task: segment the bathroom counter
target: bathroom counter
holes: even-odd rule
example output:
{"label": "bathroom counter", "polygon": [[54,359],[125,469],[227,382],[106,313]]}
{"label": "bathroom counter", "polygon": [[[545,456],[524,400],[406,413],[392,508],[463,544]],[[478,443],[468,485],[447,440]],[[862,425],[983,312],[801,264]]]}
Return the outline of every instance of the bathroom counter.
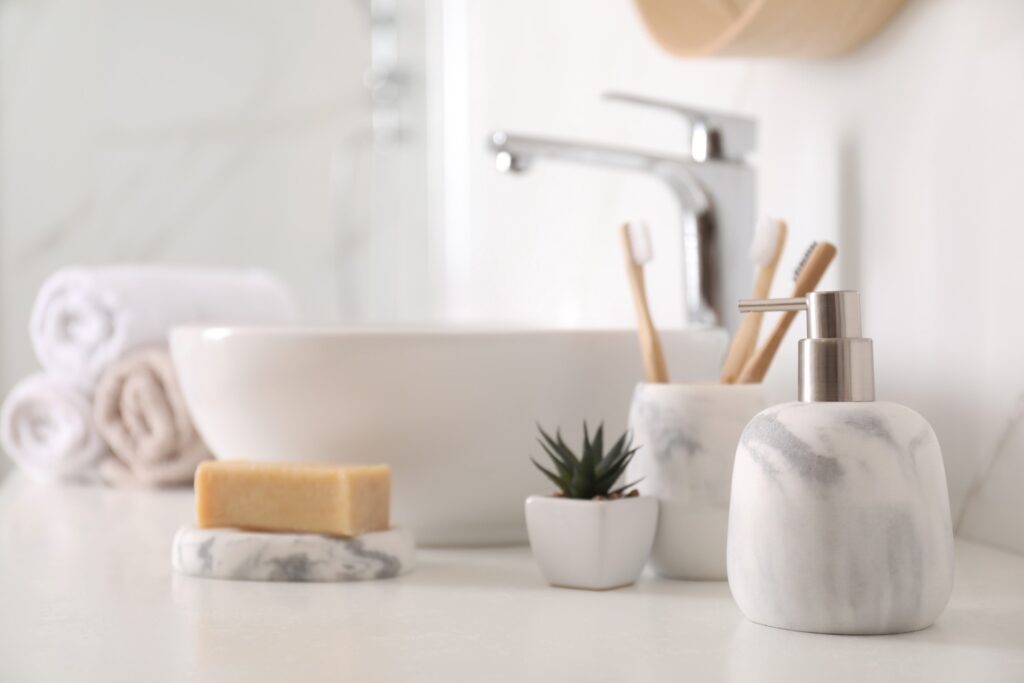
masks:
{"label": "bathroom counter", "polygon": [[631,588],[604,593],[549,588],[543,583],[527,548],[420,551],[419,566],[411,575],[393,580],[345,584],[270,584],[194,579],[171,573],[170,544],[175,529],[192,518],[191,492],[127,492],[36,484],[14,474],[0,485],[0,681],[297,681],[661,681],[1024,681],[1024,558],[966,541],[957,542],[957,581],[949,607],[935,626],[917,633],[885,637],[834,637],[789,632],[753,625],[740,616],[725,583],[687,583],[646,578]]}

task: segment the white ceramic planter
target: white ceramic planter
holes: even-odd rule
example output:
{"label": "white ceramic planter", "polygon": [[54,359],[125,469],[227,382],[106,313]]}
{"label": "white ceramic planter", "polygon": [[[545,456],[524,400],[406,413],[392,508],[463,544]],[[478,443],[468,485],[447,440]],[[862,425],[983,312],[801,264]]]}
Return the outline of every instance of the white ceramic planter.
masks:
{"label": "white ceramic planter", "polygon": [[643,496],[606,501],[578,500],[546,496],[531,496],[526,500],[525,509],[530,545],[544,578],[553,586],[597,590],[604,590],[630,585],[636,581],[649,557],[657,523],[658,503],[654,498]]}
{"label": "white ceramic planter", "polygon": [[750,419],[765,407],[766,399],[761,385],[721,385],[639,384],[636,388],[630,413],[630,424],[635,445],[640,447],[626,473],[627,480],[643,479],[637,487],[641,493],[655,497],[660,505],[659,521],[651,557],[651,564],[656,573],[666,578],[696,580],[722,580],[726,578],[726,549],[731,483],[735,453],[742,431]]}

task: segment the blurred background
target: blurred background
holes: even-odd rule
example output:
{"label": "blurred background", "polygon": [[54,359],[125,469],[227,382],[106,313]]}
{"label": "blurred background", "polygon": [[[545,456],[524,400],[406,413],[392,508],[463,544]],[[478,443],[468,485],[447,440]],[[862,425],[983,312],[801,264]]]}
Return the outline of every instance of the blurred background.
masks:
{"label": "blurred background", "polygon": [[[1024,550],[1024,524],[1003,517],[1024,480],[1024,327],[1016,314],[1024,284],[1019,198],[1024,179],[1024,5],[1017,0],[912,0],[876,38],[849,56],[823,61],[670,58],[648,37],[631,1],[457,0],[145,0],[0,0],[0,377],[4,390],[36,366],[25,330],[32,300],[44,276],[64,264],[133,261],[267,266],[288,281],[310,322],[358,326],[498,323],[539,327],[626,327],[634,321],[615,231],[621,221],[642,216],[651,223],[656,257],[649,274],[654,318],[665,327],[681,324],[680,238],[676,203],[663,185],[650,178],[579,166],[543,164],[520,176],[498,174],[484,141],[497,128],[643,147],[659,153],[685,153],[688,130],[676,116],[602,101],[602,92],[619,90],[750,115],[760,123],[757,153],[759,213],[786,217],[794,246],[825,238],[838,244],[840,257],[822,287],[862,290],[866,333],[875,338],[878,396],[914,406],[936,427],[943,445],[953,507],[963,532]],[[793,393],[796,325],[769,380],[780,394]],[[782,268],[790,273],[802,249],[794,248]]]}

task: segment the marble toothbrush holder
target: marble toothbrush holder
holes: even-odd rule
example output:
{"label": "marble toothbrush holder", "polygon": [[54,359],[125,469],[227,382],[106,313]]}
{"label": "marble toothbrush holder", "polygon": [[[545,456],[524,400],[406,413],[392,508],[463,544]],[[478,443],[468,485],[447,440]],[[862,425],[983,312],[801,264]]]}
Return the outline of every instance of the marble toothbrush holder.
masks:
{"label": "marble toothbrush holder", "polygon": [[690,580],[724,580],[726,576],[726,547],[732,472],[737,445],[745,425],[768,404],[763,385],[677,384],[640,384],[635,388],[629,419],[635,445],[639,448],[626,474],[628,481],[640,479],[638,488],[642,494],[656,497],[659,502],[659,519],[651,557],[651,566],[658,575],[666,578]]}

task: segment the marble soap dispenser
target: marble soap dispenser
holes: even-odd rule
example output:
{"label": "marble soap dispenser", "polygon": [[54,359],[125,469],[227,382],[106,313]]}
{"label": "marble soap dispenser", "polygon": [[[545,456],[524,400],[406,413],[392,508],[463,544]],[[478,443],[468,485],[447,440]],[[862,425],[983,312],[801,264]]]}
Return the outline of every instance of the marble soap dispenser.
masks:
{"label": "marble soap dispenser", "polygon": [[743,613],[753,622],[792,630],[840,634],[882,634],[912,631],[930,626],[946,606],[953,583],[953,538],[946,480],[939,444],[931,427],[919,414],[902,405],[875,401],[871,339],[861,338],[859,296],[854,291],[813,292],[802,298],[740,302],[741,311],[806,310],[808,334],[799,344],[799,401],[771,407],[753,418],[742,433],[734,465],[727,545],[727,568],[730,590]]}

